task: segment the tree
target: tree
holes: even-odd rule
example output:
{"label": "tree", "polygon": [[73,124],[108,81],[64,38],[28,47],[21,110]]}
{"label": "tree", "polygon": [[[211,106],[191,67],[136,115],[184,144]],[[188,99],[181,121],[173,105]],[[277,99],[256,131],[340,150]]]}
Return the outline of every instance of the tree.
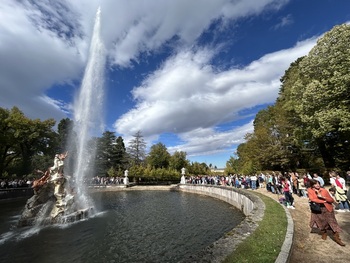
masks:
{"label": "tree", "polygon": [[348,140],[350,136],[350,74],[349,70],[350,66],[350,48],[350,25],[344,24],[335,27],[318,40],[317,44],[310,52],[300,63],[300,79],[299,83],[295,88],[299,98],[301,98],[296,100],[296,111],[317,144],[327,167],[342,166],[346,168],[350,161],[349,153],[350,147]]}
{"label": "tree", "polygon": [[170,168],[176,170],[176,171],[180,171],[183,167],[184,168],[188,167],[189,163],[189,162],[186,158],[187,155],[186,152],[180,151],[175,151],[173,155],[171,156],[169,164]]}
{"label": "tree", "polygon": [[[56,122],[52,119],[42,121],[38,119],[33,120],[26,117],[17,107],[14,107],[10,110],[1,109],[0,113],[1,123],[1,128],[3,132],[1,136],[0,143],[1,154],[0,161],[0,169],[1,175],[6,168],[11,173],[16,173],[20,175],[25,175],[31,173],[33,169],[39,167],[32,167],[32,158],[36,155],[47,155],[45,154],[53,155],[57,148],[57,134],[52,130]],[[48,167],[44,167],[41,169],[45,169]]]}
{"label": "tree", "polygon": [[230,159],[226,162],[225,173],[228,174],[238,174],[240,170],[239,163],[239,159],[232,156],[230,156]]}
{"label": "tree", "polygon": [[97,138],[96,164],[96,171],[98,175],[104,176],[108,174],[113,174],[107,171],[112,171],[115,173],[119,172],[120,175],[122,175],[122,171],[126,168],[127,164],[126,155],[126,151],[124,143],[122,137],[116,138],[114,132],[105,131],[101,138]]}
{"label": "tree", "polygon": [[114,143],[113,148],[112,165],[118,170],[123,170],[127,169],[128,163],[126,149],[123,138],[120,136],[118,136]]}
{"label": "tree", "polygon": [[146,144],[140,130],[137,133],[132,136],[134,137],[131,141],[130,139],[129,145],[127,149],[127,152],[131,161],[132,165],[136,165],[138,166],[144,163],[144,162],[146,155],[145,148],[146,150]]}
{"label": "tree", "polygon": [[169,166],[171,156],[170,155],[165,145],[159,142],[151,147],[149,154],[147,158],[147,163],[153,167],[156,168],[168,168]]}
{"label": "tree", "polygon": [[[63,119],[59,122],[57,131],[58,133],[58,151],[62,153],[66,151],[67,151],[67,145],[69,141],[70,136],[72,136],[77,137],[73,133],[74,122],[70,119],[68,118],[64,118],[66,119]],[[71,141],[75,141],[74,139]]]}
{"label": "tree", "polygon": [[209,168],[206,164],[207,163],[192,162],[188,168],[189,172],[189,174],[200,175],[208,175],[210,173],[210,169]]}

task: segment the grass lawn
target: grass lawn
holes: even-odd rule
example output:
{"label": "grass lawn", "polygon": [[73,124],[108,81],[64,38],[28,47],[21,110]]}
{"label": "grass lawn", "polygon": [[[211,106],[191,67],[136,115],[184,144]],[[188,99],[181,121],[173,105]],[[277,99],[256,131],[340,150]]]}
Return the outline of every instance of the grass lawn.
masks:
{"label": "grass lawn", "polygon": [[283,207],[276,201],[268,197],[258,193],[253,193],[258,195],[263,201],[266,207],[263,219],[260,221],[259,225],[255,231],[240,244],[238,246],[232,254],[226,258],[225,263],[232,263],[230,262],[238,263],[242,262],[249,263],[264,262],[269,263],[274,262],[278,256],[285,238],[287,227],[287,218]]}

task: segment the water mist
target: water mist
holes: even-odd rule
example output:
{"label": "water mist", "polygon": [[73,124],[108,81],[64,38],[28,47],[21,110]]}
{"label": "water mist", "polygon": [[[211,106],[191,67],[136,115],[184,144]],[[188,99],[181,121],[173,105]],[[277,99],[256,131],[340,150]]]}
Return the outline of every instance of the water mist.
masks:
{"label": "water mist", "polygon": [[72,136],[75,140],[69,144],[76,146],[76,158],[74,158],[74,170],[73,175],[75,183],[76,197],[76,202],[79,208],[94,207],[86,192],[87,183],[86,178],[89,172],[93,171],[96,147],[89,143],[92,136],[101,133],[103,129],[102,114],[103,110],[104,88],[104,71],[106,59],[105,49],[100,36],[100,22],[101,10],[98,8],[95,19],[94,27],[90,45],[89,56],[80,90],[74,104],[74,131],[77,136]]}

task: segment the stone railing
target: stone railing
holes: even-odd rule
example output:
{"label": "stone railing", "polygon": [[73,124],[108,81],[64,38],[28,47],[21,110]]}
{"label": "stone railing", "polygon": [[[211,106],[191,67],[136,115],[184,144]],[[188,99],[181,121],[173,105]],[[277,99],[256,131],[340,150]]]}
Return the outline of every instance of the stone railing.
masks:
{"label": "stone railing", "polygon": [[242,211],[246,216],[251,214],[255,208],[254,202],[259,202],[260,199],[246,191],[234,188],[219,187],[215,186],[197,185],[185,184],[187,185],[178,185],[180,191],[201,194],[216,198],[224,201],[232,205]]}

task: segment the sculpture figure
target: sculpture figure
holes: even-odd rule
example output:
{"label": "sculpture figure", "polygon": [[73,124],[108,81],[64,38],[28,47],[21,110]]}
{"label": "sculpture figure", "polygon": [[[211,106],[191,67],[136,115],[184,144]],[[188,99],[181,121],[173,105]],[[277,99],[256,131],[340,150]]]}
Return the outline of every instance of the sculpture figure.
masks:
{"label": "sculpture figure", "polygon": [[181,170],[181,174],[182,174],[180,182],[180,184],[186,184],[185,171],[185,169],[184,166]]}
{"label": "sculpture figure", "polygon": [[129,184],[128,174],[128,170],[125,170],[124,173],[124,177],[125,175],[124,180],[124,184],[127,185]]}
{"label": "sculpture figure", "polygon": [[53,166],[48,168],[45,172],[38,170],[35,172],[43,174],[41,178],[34,181],[33,184],[34,195],[28,200],[19,222],[19,225],[30,225],[34,224],[38,217],[43,217],[47,222],[45,223],[51,223],[60,222],[60,218],[70,216],[71,220],[78,220],[78,218],[86,214],[86,210],[77,210],[73,194],[69,194],[70,190],[68,187],[68,177],[64,175],[64,161],[68,154],[67,153],[60,154],[56,154],[54,160]]}

